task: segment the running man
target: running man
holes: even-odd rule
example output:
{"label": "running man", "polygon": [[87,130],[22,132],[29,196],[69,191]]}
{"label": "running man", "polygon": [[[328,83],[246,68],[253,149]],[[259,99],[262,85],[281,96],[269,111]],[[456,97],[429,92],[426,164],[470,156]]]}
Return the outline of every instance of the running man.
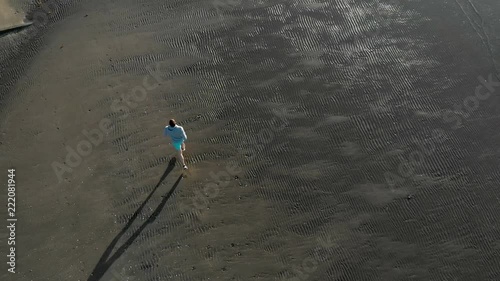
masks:
{"label": "running man", "polygon": [[174,148],[178,153],[178,156],[182,164],[184,169],[189,169],[186,165],[184,160],[183,153],[182,153],[185,149],[185,145],[184,141],[188,139],[185,132],[182,126],[177,125],[175,120],[171,119],[170,121],[169,119],[169,126],[166,126],[164,130],[164,134],[165,136],[169,136],[171,137]]}

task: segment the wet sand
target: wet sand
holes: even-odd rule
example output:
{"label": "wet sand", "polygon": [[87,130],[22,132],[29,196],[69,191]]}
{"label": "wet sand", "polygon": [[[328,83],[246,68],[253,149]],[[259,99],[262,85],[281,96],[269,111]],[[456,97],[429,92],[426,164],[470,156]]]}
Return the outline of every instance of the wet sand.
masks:
{"label": "wet sand", "polygon": [[[477,77],[497,72],[500,4],[494,1],[434,3],[426,1],[329,1],[126,1],[65,1],[51,11],[49,23],[0,37],[2,70],[0,74],[2,168],[17,168],[17,272],[14,278],[5,271],[0,274],[2,280],[480,280],[497,280],[500,273],[498,251],[500,198],[495,194],[500,180],[498,169],[498,97],[495,92],[468,112],[442,117],[472,95],[479,84]],[[174,152],[161,132],[172,116],[185,128],[189,138],[186,154],[190,172],[184,172],[173,159]],[[402,161],[422,150],[418,143],[435,144],[411,172],[400,170]],[[388,172],[405,179],[390,186],[386,180]],[[6,234],[2,233],[1,243],[4,254]],[[83,156],[67,156],[78,149]]]}

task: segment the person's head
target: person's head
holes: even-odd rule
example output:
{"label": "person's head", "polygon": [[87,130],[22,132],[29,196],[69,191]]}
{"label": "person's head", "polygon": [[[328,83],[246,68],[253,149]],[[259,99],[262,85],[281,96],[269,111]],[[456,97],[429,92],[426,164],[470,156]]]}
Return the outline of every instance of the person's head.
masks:
{"label": "person's head", "polygon": [[169,124],[171,127],[175,127],[176,123],[177,122],[173,119],[171,119],[170,121],[169,119]]}

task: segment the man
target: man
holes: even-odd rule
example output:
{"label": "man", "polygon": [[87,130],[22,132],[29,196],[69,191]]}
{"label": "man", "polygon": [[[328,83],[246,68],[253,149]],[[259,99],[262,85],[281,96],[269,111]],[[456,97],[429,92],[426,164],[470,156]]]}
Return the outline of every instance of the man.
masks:
{"label": "man", "polygon": [[182,164],[184,169],[188,169],[188,168],[185,163],[182,151],[186,150],[185,149],[185,145],[184,141],[188,139],[185,132],[182,126],[177,125],[175,120],[171,119],[170,121],[169,119],[169,126],[166,126],[164,130],[164,134],[165,136],[169,136],[171,137],[174,148],[178,153],[178,157],[180,160]]}

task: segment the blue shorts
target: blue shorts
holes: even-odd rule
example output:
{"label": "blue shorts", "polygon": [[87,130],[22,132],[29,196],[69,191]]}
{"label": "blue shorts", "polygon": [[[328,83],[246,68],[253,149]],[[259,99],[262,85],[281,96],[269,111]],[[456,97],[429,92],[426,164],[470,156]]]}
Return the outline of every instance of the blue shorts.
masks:
{"label": "blue shorts", "polygon": [[173,141],[172,143],[175,150],[180,151],[183,143],[185,141]]}

